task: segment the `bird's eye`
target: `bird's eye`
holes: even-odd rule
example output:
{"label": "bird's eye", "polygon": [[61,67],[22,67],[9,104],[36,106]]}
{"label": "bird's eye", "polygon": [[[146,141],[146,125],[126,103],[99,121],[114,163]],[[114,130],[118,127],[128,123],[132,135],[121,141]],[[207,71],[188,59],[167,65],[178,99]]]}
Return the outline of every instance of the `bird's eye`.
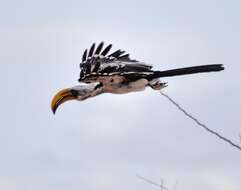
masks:
{"label": "bird's eye", "polygon": [[78,95],[78,91],[72,89],[71,92],[71,94],[75,97],[79,96]]}

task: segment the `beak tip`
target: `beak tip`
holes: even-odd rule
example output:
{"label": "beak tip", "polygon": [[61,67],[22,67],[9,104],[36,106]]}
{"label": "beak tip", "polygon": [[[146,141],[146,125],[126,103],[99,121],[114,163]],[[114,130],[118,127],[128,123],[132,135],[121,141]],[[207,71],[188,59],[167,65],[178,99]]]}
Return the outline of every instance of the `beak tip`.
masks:
{"label": "beak tip", "polygon": [[73,93],[71,93],[69,88],[65,89],[64,89],[60,91],[56,94],[52,100],[51,105],[51,109],[54,115],[55,115],[58,108],[61,104],[69,100],[77,99],[71,94]]}
{"label": "beak tip", "polygon": [[55,116],[56,110],[54,107],[51,107],[52,112]]}

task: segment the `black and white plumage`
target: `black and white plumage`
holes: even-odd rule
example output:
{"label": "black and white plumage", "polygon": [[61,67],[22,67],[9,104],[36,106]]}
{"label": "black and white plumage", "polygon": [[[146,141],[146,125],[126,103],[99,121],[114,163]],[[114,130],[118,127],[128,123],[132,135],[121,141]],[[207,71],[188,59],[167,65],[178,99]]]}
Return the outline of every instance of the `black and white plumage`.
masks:
{"label": "black and white plumage", "polygon": [[135,60],[131,59],[128,53],[126,53],[120,49],[117,50],[112,53],[108,54],[112,47],[112,43],[104,48],[104,43],[102,42],[96,47],[95,43],[92,44],[89,51],[86,49],[82,57],[82,61],[80,64],[80,68],[81,70],[80,75],[79,82],[83,82],[88,83],[97,81],[102,83],[106,91],[106,92],[117,93],[125,93],[135,91],[143,90],[146,86],[150,86],[151,88],[159,90],[167,85],[162,82],[158,79],[162,77],[167,77],[181,75],[191,74],[205,72],[219,71],[224,69],[221,64],[206,65],[190,67],[178,69],[163,71],[158,71],[152,70],[152,66],[142,62]]}
{"label": "black and white plumage", "polygon": [[109,93],[122,94],[131,92],[135,92],[143,90],[148,86],[155,90],[159,90],[166,87],[166,83],[160,81],[160,78],[167,77],[208,72],[215,72],[224,70],[224,67],[220,64],[205,65],[182,68],[163,71],[157,71],[152,69],[152,66],[147,64],[130,58],[129,54],[119,49],[109,54],[113,44],[107,45],[105,48],[103,42],[99,43],[97,46],[94,42],[89,50],[85,50],[82,57],[82,61],[80,64],[80,76],[79,81],[81,84],[76,87],[65,89],[56,94],[52,102],[52,109],[54,113],[59,105],[66,101],[74,99],[77,100],[83,100],[87,98],[95,96],[102,93]]}
{"label": "black and white plumage", "polygon": [[135,60],[130,59],[129,54],[125,53],[125,51],[120,50],[120,49],[110,54],[108,54],[111,48],[112,48],[112,44],[108,45],[106,48],[102,48],[104,47],[104,43],[102,42],[95,48],[95,43],[92,44],[89,51],[86,49],[82,57],[82,61],[80,64],[80,69],[81,69],[79,81],[81,82],[85,82],[92,81],[92,78],[96,76],[108,76],[115,75],[119,74],[120,75],[131,72],[138,72],[136,73],[145,72],[150,72],[152,67],[152,66],[145,64]]}

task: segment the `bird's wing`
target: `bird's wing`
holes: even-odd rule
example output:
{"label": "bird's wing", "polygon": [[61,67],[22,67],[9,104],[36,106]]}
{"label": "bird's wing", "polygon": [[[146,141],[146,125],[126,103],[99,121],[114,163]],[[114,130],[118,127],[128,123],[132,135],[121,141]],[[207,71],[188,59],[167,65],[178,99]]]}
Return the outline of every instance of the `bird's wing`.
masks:
{"label": "bird's wing", "polygon": [[96,75],[104,75],[106,76],[116,74],[131,73],[154,72],[151,70],[152,66],[138,61],[130,58],[129,54],[124,51],[120,50],[120,49],[110,54],[108,54],[111,48],[112,48],[112,44],[109,45],[104,48],[104,43],[102,42],[96,47],[95,43],[93,43],[89,50],[87,48],[84,52],[82,57],[82,61],[80,64],[80,76],[79,80],[80,82],[85,81],[85,79],[91,76]]}

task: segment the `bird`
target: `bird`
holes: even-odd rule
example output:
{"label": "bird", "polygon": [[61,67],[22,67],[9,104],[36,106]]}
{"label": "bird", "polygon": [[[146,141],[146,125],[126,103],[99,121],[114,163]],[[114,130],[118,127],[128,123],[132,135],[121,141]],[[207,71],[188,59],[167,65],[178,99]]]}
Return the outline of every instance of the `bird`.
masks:
{"label": "bird", "polygon": [[160,78],[200,73],[212,72],[216,72],[224,70],[224,66],[221,64],[214,64],[194,66],[175,69],[161,71],[159,70],[153,70],[152,65],[130,58],[130,54],[120,49],[117,50],[112,53],[109,53],[112,47],[112,44],[107,45],[104,49],[104,42],[100,42],[97,46],[94,42],[90,48],[84,51],[80,65],[80,75],[78,81],[81,83],[77,86],[60,90],[52,99],[51,108],[54,114],[55,114],[58,107],[65,102],[71,100],[84,100],[88,98],[96,96],[103,93],[122,94],[141,91],[148,87],[152,88],[154,90],[160,90],[167,87],[167,83],[160,80]]}

